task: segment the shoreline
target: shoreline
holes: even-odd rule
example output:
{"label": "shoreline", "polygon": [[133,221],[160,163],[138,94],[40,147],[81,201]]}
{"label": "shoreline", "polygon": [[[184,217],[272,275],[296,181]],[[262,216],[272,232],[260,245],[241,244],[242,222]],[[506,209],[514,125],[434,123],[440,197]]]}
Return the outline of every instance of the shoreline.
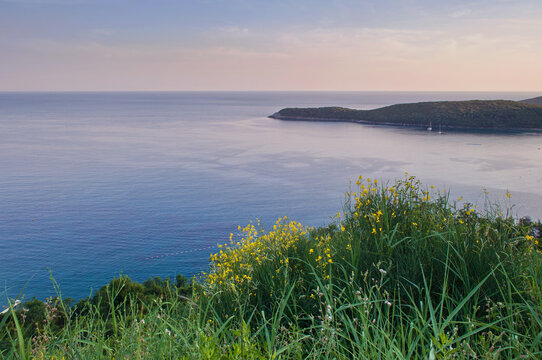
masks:
{"label": "shoreline", "polygon": [[[294,116],[282,116],[277,112],[267,117],[273,119],[285,121],[325,122],[336,123],[355,123],[363,125],[371,125],[387,127],[405,128],[426,129],[428,125],[420,124],[386,122],[379,122],[366,120],[354,119],[322,118]],[[502,133],[522,133],[529,132],[542,133],[542,129],[536,128],[507,128],[485,127],[467,127],[444,125],[440,129],[462,132],[482,131]],[[436,130],[434,128],[431,132]]]}

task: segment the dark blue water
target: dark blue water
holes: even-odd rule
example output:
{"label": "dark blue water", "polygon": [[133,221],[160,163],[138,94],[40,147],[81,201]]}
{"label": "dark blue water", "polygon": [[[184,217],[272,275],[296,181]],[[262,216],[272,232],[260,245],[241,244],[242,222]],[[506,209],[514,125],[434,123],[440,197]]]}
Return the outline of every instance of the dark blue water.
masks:
{"label": "dark blue water", "polygon": [[[209,254],[240,226],[258,218],[267,226],[283,215],[309,225],[324,225],[341,208],[351,180],[361,174],[386,181],[401,177],[405,170],[427,182],[451,190],[452,194],[482,205],[485,201],[482,188],[487,188],[492,199],[513,205],[516,214],[542,217],[542,172],[540,167],[542,138],[539,134],[437,134],[424,131],[345,124],[285,122],[265,117],[286,106],[317,106],[336,105],[368,109],[400,102],[472,99],[520,99],[540,95],[531,93],[279,93],[239,93],[181,92],[177,93],[0,93],[0,286],[12,297],[23,291],[27,298],[54,295],[47,268],[60,285],[63,296],[83,298],[122,272],[139,281],[154,276],[194,275],[207,268]],[[512,193],[512,203],[503,194],[508,190]]]}

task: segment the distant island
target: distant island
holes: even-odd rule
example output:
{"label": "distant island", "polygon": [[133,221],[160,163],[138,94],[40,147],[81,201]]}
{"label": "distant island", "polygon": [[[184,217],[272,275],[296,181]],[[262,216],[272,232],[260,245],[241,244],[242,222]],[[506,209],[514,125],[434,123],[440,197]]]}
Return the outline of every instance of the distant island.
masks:
{"label": "distant island", "polygon": [[350,122],[380,125],[409,126],[426,128],[457,129],[532,130],[542,130],[542,97],[519,101],[499,100],[442,101],[398,104],[371,110],[359,110],[340,107],[298,108],[284,108],[269,117],[282,120],[305,121],[313,121]]}
{"label": "distant island", "polygon": [[520,102],[531,104],[538,105],[542,105],[542,96],[538,97],[532,98],[529,99],[523,100]]}

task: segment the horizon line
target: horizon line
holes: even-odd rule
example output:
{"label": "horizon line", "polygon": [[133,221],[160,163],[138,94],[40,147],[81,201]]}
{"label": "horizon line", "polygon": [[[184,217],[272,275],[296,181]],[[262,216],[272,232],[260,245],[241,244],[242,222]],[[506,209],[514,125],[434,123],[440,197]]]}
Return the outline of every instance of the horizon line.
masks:
{"label": "horizon line", "polygon": [[146,90],[142,89],[134,90],[89,90],[80,89],[76,90],[0,90],[0,93],[152,93],[169,93],[190,92],[194,93],[227,92],[233,93],[250,92],[258,93],[269,92],[284,92],[312,92],[316,93],[321,92],[349,93],[376,92],[415,93],[534,93],[538,92],[542,93],[542,90],[327,90],[323,89],[315,90],[305,90],[301,89],[291,90],[224,90],[220,89],[190,90],[185,89],[177,90]]}

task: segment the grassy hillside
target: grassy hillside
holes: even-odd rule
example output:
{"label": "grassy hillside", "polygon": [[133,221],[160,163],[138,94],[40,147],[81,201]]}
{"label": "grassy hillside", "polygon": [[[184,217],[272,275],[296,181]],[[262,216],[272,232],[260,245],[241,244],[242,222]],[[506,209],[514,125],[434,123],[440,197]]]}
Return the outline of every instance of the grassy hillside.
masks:
{"label": "grassy hillside", "polygon": [[514,220],[496,207],[482,214],[469,204],[460,205],[445,193],[422,185],[413,177],[406,176],[401,181],[381,186],[374,180],[359,178],[343,209],[326,228],[309,228],[284,217],[266,231],[258,223],[248,225],[226,239],[219,252],[210,257],[210,272],[202,274],[189,289],[181,278],[174,287],[172,282],[152,281],[141,287],[125,278],[117,279],[97,293],[95,298],[70,307],[63,299],[50,299],[36,311],[13,309],[0,316],[0,358],[13,359],[37,358],[116,359],[500,359],[539,359],[542,355],[542,258],[540,242],[540,224]]}
{"label": "grassy hillside", "polygon": [[428,102],[401,104],[394,105],[372,110],[359,110],[337,107],[309,108],[285,108],[270,117],[286,120],[327,120],[361,122],[380,124],[405,125],[426,127],[431,123],[433,127],[452,128],[509,129],[542,129],[542,106],[520,102],[500,100],[488,101],[472,100],[474,101],[458,101]]}
{"label": "grassy hillside", "polygon": [[523,100],[520,102],[525,103],[536,105],[542,105],[542,95],[541,97],[537,97]]}

